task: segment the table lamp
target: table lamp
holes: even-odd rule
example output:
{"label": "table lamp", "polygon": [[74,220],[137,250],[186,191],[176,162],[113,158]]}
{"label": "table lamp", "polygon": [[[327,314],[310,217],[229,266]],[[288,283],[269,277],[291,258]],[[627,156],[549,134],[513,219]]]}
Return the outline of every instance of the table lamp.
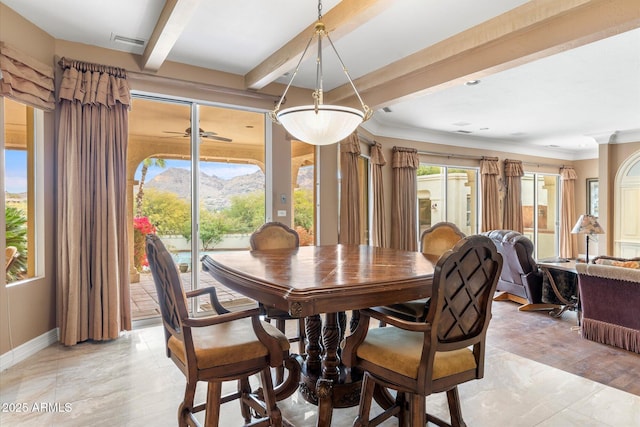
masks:
{"label": "table lamp", "polygon": [[603,229],[598,222],[596,217],[592,215],[584,214],[579,217],[579,218],[571,232],[573,234],[586,234],[586,263],[590,262],[588,253],[589,249],[589,236],[596,234],[603,234],[605,233]]}

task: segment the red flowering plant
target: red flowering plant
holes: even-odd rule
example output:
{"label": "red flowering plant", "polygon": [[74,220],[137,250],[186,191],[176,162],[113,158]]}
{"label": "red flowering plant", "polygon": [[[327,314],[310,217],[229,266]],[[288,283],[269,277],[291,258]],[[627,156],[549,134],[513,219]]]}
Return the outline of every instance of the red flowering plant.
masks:
{"label": "red flowering plant", "polygon": [[149,266],[146,254],[145,245],[145,239],[147,234],[153,233],[157,232],[155,226],[150,223],[148,217],[134,217],[134,265],[137,271],[141,271],[143,267]]}

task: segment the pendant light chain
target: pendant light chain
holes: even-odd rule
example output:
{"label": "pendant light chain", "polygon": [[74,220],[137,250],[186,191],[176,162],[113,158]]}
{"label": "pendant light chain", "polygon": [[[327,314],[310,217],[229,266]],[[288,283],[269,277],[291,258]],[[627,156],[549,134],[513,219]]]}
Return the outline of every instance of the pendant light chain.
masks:
{"label": "pendant light chain", "polygon": [[[353,82],[345,65],[337,51],[322,21],[322,1],[318,0],[318,20],[315,26],[313,35],[309,40],[282,95],[274,108],[269,114],[273,122],[281,124],[294,138],[315,145],[325,145],[335,143],[345,138],[355,130],[357,126],[371,117],[373,112],[363,101]],[[323,98],[323,83],[322,40],[323,36],[328,39],[329,45],[336,56],[349,83],[361,105],[362,110],[340,105],[325,105]],[[316,86],[312,94],[313,104],[287,108],[281,111],[280,107],[285,102],[286,96],[297,74],[305,56],[316,35],[318,37],[317,44],[316,67]]]}

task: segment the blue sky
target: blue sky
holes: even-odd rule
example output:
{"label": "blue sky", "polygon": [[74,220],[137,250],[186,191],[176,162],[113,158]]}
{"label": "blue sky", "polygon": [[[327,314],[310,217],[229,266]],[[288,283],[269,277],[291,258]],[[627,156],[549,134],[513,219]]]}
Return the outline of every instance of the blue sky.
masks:
{"label": "blue sky", "polygon": [[[27,191],[26,151],[20,150],[5,150],[5,191],[12,193],[21,193]],[[215,175],[223,179],[230,179],[237,176],[251,174],[260,169],[257,165],[243,164],[202,162],[200,165],[201,171],[209,175]],[[166,160],[166,168],[179,167],[179,168],[190,169],[190,162],[185,160]],[[151,179],[156,175],[162,172],[164,169],[157,167],[150,167],[147,174],[147,180]],[[136,170],[135,179],[139,179],[141,166]]]}
{"label": "blue sky", "polygon": [[5,191],[12,193],[22,193],[27,191],[27,184],[26,151],[20,150],[5,150],[5,163],[4,168],[5,172]]}

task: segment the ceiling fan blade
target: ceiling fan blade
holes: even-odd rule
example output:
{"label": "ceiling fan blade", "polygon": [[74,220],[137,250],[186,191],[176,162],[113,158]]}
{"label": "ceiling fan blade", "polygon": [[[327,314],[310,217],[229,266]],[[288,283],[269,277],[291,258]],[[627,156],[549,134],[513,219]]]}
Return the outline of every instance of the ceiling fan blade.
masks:
{"label": "ceiling fan blade", "polygon": [[210,131],[202,131],[201,133],[200,131],[200,136],[203,137],[209,137],[218,135],[218,133]]}
{"label": "ceiling fan blade", "polygon": [[167,133],[176,134],[185,135],[185,132],[181,132],[169,131],[163,131],[163,133]]}
{"label": "ceiling fan blade", "polygon": [[232,140],[233,139],[224,137],[216,136],[206,136],[203,138],[215,140],[223,142],[232,142]]}

